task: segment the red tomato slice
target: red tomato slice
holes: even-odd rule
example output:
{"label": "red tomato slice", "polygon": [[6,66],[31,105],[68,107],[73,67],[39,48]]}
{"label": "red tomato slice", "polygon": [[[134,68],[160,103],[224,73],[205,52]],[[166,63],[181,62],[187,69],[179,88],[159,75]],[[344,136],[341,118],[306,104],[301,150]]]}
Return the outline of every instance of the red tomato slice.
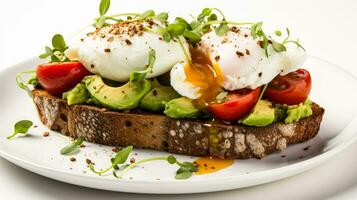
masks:
{"label": "red tomato slice", "polygon": [[228,94],[226,98],[227,99],[225,102],[219,103],[215,103],[211,104],[208,108],[211,113],[217,118],[228,121],[235,121],[241,118],[247,114],[254,106],[257,102],[258,101],[261,90],[262,89],[258,88],[254,90],[245,89],[233,91]]}
{"label": "red tomato slice", "polygon": [[304,102],[307,98],[311,90],[311,78],[310,74],[307,70],[303,69],[298,70],[290,73],[284,76],[278,76],[272,80],[269,84],[265,93],[265,97],[274,102],[279,103],[285,104],[292,105],[298,104]]}
{"label": "red tomato slice", "polygon": [[60,95],[64,92],[72,88],[81,81],[84,76],[90,75],[90,73],[81,63],[77,62],[66,62],[62,63],[50,63],[39,65],[37,68],[37,77],[41,85],[44,89],[52,94],[56,95]]}

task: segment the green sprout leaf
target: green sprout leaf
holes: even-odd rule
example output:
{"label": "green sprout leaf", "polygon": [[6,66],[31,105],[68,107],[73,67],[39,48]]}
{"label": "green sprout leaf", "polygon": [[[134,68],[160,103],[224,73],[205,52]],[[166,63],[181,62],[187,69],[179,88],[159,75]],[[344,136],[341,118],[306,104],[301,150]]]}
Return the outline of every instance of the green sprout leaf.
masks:
{"label": "green sprout leaf", "polygon": [[[61,34],[55,34],[52,38],[52,45],[54,49],[63,50],[67,49],[67,46],[63,37]],[[46,49],[46,53],[51,52],[53,51],[49,49],[48,48],[47,50],[48,46]]]}
{"label": "green sprout leaf", "polygon": [[132,151],[133,150],[133,146],[130,146],[126,147],[119,151],[114,158],[113,163],[113,165],[116,165],[125,163],[129,155]]}
{"label": "green sprout leaf", "polygon": [[282,44],[275,41],[273,41],[272,44],[273,49],[277,52],[279,53],[285,51],[286,51],[286,47]]}
{"label": "green sprout leaf", "polygon": [[176,159],[173,155],[169,155],[167,158],[168,163],[173,164],[174,164],[178,161]]}
{"label": "green sprout leaf", "polygon": [[61,34],[55,34],[52,38],[52,50],[50,47],[46,46],[45,49],[45,53],[40,54],[38,58],[45,59],[50,56],[51,62],[65,62],[70,61],[65,55],[64,53],[68,47],[67,46],[63,37]]}
{"label": "green sprout leaf", "polygon": [[99,8],[99,12],[100,16],[104,16],[107,12],[110,6],[110,0],[101,0]]}
{"label": "green sprout leaf", "polygon": [[130,81],[133,82],[137,81],[141,81],[145,78],[147,74],[152,72],[153,66],[155,62],[156,58],[156,53],[154,49],[151,49],[148,54],[149,59],[148,60],[148,64],[146,69],[145,70],[132,72],[130,76]]}
{"label": "green sprout leaf", "polygon": [[183,35],[185,37],[192,43],[196,43],[200,41],[201,39],[201,35],[198,33],[194,31],[188,31],[186,30]]}
{"label": "green sprout leaf", "polygon": [[180,23],[185,25],[185,29],[188,30],[192,30],[191,27],[191,26],[184,18],[180,17],[176,17],[174,23]]}
{"label": "green sprout leaf", "polygon": [[80,145],[83,143],[84,139],[84,137],[82,136],[80,136],[69,145],[64,147],[64,148],[61,149],[60,153],[63,155],[68,155],[73,154],[78,150]]}
{"label": "green sprout leaf", "polygon": [[[133,148],[134,147],[130,145],[122,149],[116,154],[114,158],[111,158],[111,166],[104,170],[100,171],[96,171],[94,167],[94,164],[92,163],[89,164],[89,167],[91,171],[99,175],[101,175],[113,169],[119,169],[119,167],[118,165],[125,163],[128,158],[129,154],[132,152]],[[128,164],[127,166],[129,166]],[[115,175],[116,177],[116,174]]]}
{"label": "green sprout leaf", "polygon": [[207,21],[213,21],[218,19],[217,15],[213,13],[213,14],[210,15],[207,19]]}
{"label": "green sprout leaf", "polygon": [[227,23],[221,23],[216,29],[215,27],[215,32],[218,36],[222,36],[229,31],[229,28]]}
{"label": "green sprout leaf", "polygon": [[185,30],[185,24],[181,23],[177,23],[175,24],[169,24],[166,29],[166,31],[170,33],[173,37],[178,36],[183,34]]}
{"label": "green sprout leaf", "polygon": [[35,74],[36,72],[36,70],[31,70],[27,71],[19,72],[16,76],[16,82],[19,88],[20,88],[26,91],[31,98],[32,96],[32,92],[30,91],[32,91],[28,86],[28,84],[34,85],[33,83],[35,82],[31,81],[30,83],[30,81],[32,78],[26,82],[26,81],[23,80],[22,75],[27,74]]}
{"label": "green sprout leaf", "polygon": [[166,22],[168,19],[168,13],[167,12],[163,12],[161,13],[160,13],[154,17],[156,19],[162,22]]}
{"label": "green sprout leaf", "polygon": [[181,180],[190,178],[190,176],[191,178],[193,173],[189,171],[183,171],[179,173],[178,172],[175,176],[175,179]]}
{"label": "green sprout leaf", "polygon": [[15,124],[13,133],[11,135],[7,136],[7,139],[10,140],[16,136],[17,134],[21,134],[26,135],[29,129],[32,127],[33,123],[32,121],[28,120],[22,120],[20,121],[19,121]]}
{"label": "green sprout leaf", "polygon": [[199,22],[203,22],[205,18],[211,14],[212,10],[211,8],[204,8],[198,16],[197,19]]}
{"label": "green sprout leaf", "polygon": [[169,42],[171,41],[172,37],[170,33],[164,29],[161,31],[162,38],[163,36],[164,41]]}
{"label": "green sprout leaf", "polygon": [[139,16],[138,17],[139,20],[143,20],[147,18],[155,16],[155,12],[152,10],[148,10],[146,11]]}

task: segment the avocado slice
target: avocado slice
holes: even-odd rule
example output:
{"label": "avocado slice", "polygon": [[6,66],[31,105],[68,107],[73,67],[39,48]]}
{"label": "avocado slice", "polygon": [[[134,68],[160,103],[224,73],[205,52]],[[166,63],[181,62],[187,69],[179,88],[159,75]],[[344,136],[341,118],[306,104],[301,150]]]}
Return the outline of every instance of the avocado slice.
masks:
{"label": "avocado slice", "polygon": [[129,81],[129,82],[120,87],[112,87],[105,84],[100,76],[96,75],[86,76],[84,81],[87,89],[91,96],[98,101],[104,106],[112,109],[119,110],[129,110],[137,107],[141,99],[145,94],[149,92],[151,88],[151,84],[148,80],[144,80],[137,82],[133,82]]}
{"label": "avocado slice", "polygon": [[103,79],[97,75],[93,75],[85,77],[84,80],[85,85],[92,98],[97,102],[106,107],[117,110],[129,110],[135,108],[139,105],[140,100],[151,90],[151,82],[145,79],[146,75],[152,71],[153,65],[155,61],[155,52],[153,49],[149,51],[149,56],[148,65],[147,69],[140,71],[132,72],[129,82],[119,87],[113,87],[108,85],[104,83]]}
{"label": "avocado slice", "polygon": [[288,107],[286,113],[287,115],[284,121],[285,124],[296,122],[303,118],[311,116],[313,113],[311,106],[312,104],[311,100],[307,99],[304,103],[301,103],[297,105],[289,106]]}
{"label": "avocado slice", "polygon": [[150,92],[148,93],[141,99],[140,103],[140,107],[147,110],[155,112],[159,112],[164,110],[165,108],[165,104],[173,99],[179,98],[181,96],[170,86],[168,86],[160,85],[155,79],[152,84],[152,88]]}
{"label": "avocado slice", "polygon": [[195,118],[199,116],[201,112],[200,111],[200,110],[195,107],[191,99],[184,97],[179,97],[181,98],[174,99],[166,103],[164,112],[168,117],[175,118]]}
{"label": "avocado slice", "polygon": [[250,126],[263,127],[264,127],[274,122],[275,118],[275,110],[271,102],[266,100],[259,100],[255,106],[252,112],[249,114],[242,120],[241,121],[242,124]]}
{"label": "avocado slice", "polygon": [[89,94],[84,84],[82,83],[78,83],[74,88],[64,93],[63,92],[62,98],[67,100],[68,105],[70,105],[86,103],[89,98]]}

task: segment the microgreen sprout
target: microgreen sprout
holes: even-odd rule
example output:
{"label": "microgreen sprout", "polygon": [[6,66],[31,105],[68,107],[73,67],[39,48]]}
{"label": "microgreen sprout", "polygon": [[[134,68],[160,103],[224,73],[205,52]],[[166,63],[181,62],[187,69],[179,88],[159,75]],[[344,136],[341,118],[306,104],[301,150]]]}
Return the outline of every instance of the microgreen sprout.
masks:
{"label": "microgreen sprout", "polygon": [[147,74],[152,72],[154,63],[155,63],[156,57],[156,53],[154,49],[151,49],[148,54],[148,61],[147,68],[141,71],[135,71],[131,73],[130,77],[130,81],[134,82],[135,81],[139,81],[143,80],[146,76]]}
{"label": "microgreen sprout", "polygon": [[178,179],[187,179],[191,177],[193,173],[197,171],[197,167],[192,164],[193,163],[187,162],[180,162],[172,155],[170,155],[166,157],[153,157],[144,159],[136,162],[132,162],[129,164],[124,164],[127,160],[130,153],[132,152],[133,148],[131,145],[120,150],[114,157],[110,159],[111,163],[111,166],[103,170],[99,171],[95,170],[94,165],[91,161],[88,165],[89,169],[94,173],[99,175],[103,175],[105,173],[109,172],[111,169],[113,172],[113,174],[116,178],[121,179],[128,171],[141,164],[153,161],[166,161],[170,164],[175,164],[179,166],[179,168],[176,173],[175,178]]}
{"label": "microgreen sprout", "polygon": [[[258,38],[262,39],[261,44],[261,45],[264,50],[267,57],[269,56],[268,47],[270,42],[272,44],[272,48],[277,52],[279,53],[287,50],[285,45],[288,43],[293,43],[297,45],[297,46],[305,51],[305,50],[299,42],[299,40],[290,40],[290,32],[288,28],[286,28],[287,35],[286,37],[281,43],[274,40],[268,37],[265,33],[262,28],[263,24],[262,22],[259,22],[251,26],[251,35],[252,35],[254,39]],[[276,36],[281,37],[282,33],[282,32],[278,30],[274,32]]]}
{"label": "microgreen sprout", "polygon": [[38,58],[45,59],[49,57],[50,57],[51,62],[65,62],[70,61],[70,59],[66,57],[64,52],[66,51],[68,47],[67,46],[63,37],[61,34],[55,34],[52,38],[52,48],[51,48],[47,46],[45,48],[45,53],[41,54]]}
{"label": "microgreen sprout", "polygon": [[14,126],[14,130],[12,134],[8,136],[7,137],[8,140],[10,140],[16,136],[18,134],[28,135],[27,134],[28,130],[32,127],[33,123],[32,121],[28,120],[20,120],[22,121],[18,121]]}
{"label": "microgreen sprout", "polygon": [[126,161],[129,155],[133,149],[133,146],[128,146],[122,149],[118,152],[117,153],[114,158],[111,159],[111,166],[104,170],[98,171],[97,172],[94,168],[94,163],[89,163],[89,166],[90,170],[96,174],[101,175],[115,168],[116,169],[120,168],[117,166],[123,164],[126,162]]}
{"label": "microgreen sprout", "polygon": [[16,82],[19,87],[27,92],[30,97],[32,97],[32,93],[30,88],[27,86],[30,85],[37,86],[39,84],[37,78],[34,76],[30,79],[28,81],[24,81],[22,77],[25,74],[35,74],[36,72],[36,70],[27,70],[29,71],[25,71],[19,72],[16,76]]}
{"label": "microgreen sprout", "polygon": [[83,142],[84,141],[84,137],[82,136],[80,136],[69,145],[64,147],[64,148],[61,149],[60,153],[63,155],[68,155],[73,154],[78,150],[80,146]]}

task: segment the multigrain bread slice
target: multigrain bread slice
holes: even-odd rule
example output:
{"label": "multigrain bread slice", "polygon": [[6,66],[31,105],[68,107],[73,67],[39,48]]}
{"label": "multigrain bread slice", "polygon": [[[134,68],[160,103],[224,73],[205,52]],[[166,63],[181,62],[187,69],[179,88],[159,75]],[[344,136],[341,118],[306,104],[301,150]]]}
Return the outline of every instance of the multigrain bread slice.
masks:
{"label": "multigrain bread slice", "polygon": [[43,90],[32,91],[34,101],[42,123],[52,130],[61,132],[62,134],[76,138],[83,135],[86,141],[101,144],[115,146],[123,146],[132,145],[137,148],[146,148],[180,154],[195,156],[212,156],[224,159],[238,159],[261,158],[277,150],[282,151],[290,144],[298,143],[306,141],[312,138],[318,133],[321,121],[325,110],[314,103],[312,107],[313,111],[313,115],[291,124],[286,124],[278,122],[262,128],[239,125],[233,125],[217,122],[197,120],[172,119],[161,114],[157,114],[141,112],[123,112],[109,111],[104,108],[86,105],[75,105],[69,106],[66,101],[51,95],[47,92]]}

